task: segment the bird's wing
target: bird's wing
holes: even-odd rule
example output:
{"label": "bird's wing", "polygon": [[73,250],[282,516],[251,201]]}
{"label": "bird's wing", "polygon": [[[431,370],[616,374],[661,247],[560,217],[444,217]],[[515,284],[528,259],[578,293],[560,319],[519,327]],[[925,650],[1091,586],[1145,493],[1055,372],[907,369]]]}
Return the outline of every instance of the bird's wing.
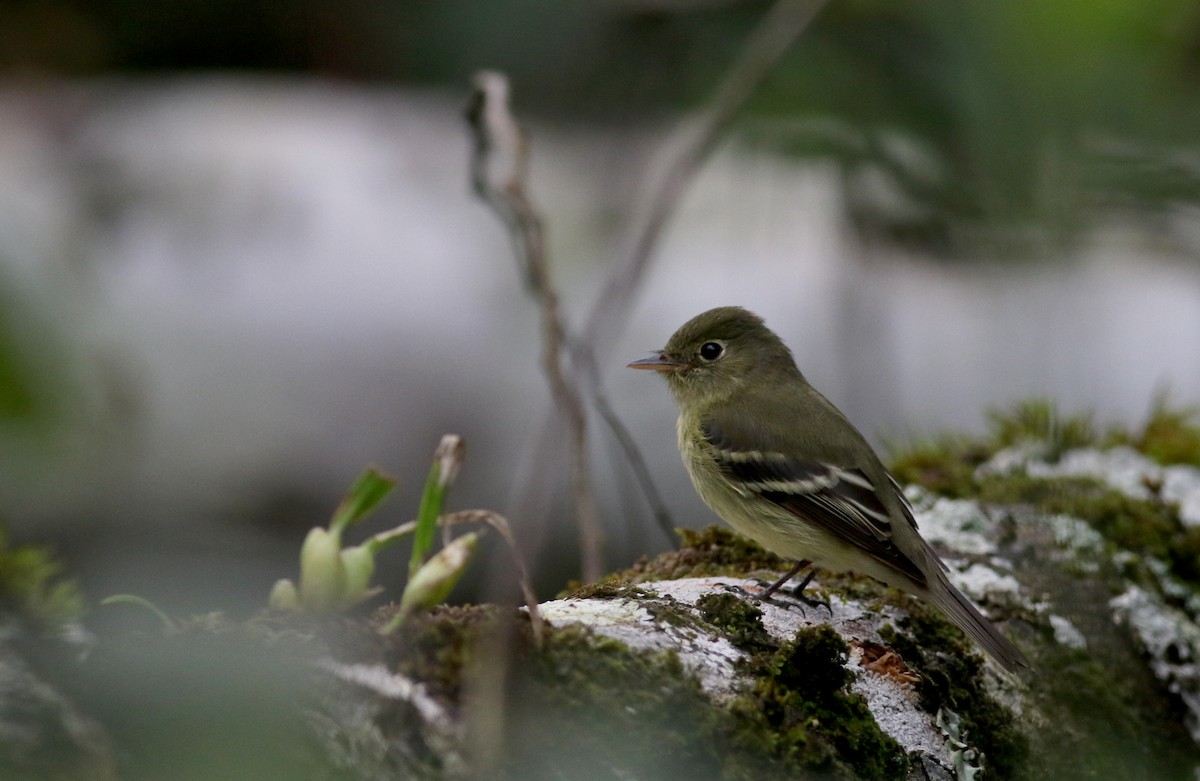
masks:
{"label": "bird's wing", "polygon": [[926,584],[926,577],[919,566],[893,544],[893,521],[886,504],[880,499],[880,491],[896,491],[907,522],[916,526],[907,502],[889,475],[887,485],[877,486],[861,468],[837,465],[821,459],[810,458],[772,448],[769,439],[754,435],[737,423],[709,418],[701,422],[702,434],[711,446],[719,469],[742,491],[753,493],[795,515],[798,519],[816,525],[919,584]]}

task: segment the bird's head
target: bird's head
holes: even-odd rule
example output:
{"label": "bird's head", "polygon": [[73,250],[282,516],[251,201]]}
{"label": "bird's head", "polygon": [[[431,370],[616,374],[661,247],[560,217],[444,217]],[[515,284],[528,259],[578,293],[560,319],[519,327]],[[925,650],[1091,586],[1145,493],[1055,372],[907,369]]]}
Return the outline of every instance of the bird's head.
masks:
{"label": "bird's head", "polygon": [[751,382],[760,383],[779,377],[798,375],[790,350],[777,335],[767,328],[760,317],[740,307],[727,306],[709,310],[689,320],[672,335],[663,349],[650,357],[629,363],[630,368],[653,370],[662,373],[680,405],[706,404],[728,398]]}

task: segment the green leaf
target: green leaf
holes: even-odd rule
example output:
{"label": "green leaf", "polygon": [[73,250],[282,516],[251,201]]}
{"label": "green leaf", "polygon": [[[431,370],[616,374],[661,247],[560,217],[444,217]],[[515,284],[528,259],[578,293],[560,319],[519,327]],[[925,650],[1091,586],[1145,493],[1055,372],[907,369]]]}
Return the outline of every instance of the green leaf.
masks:
{"label": "green leaf", "polygon": [[446,491],[455,478],[463,456],[464,446],[462,438],[454,434],[448,434],[443,437],[435,451],[434,460],[427,478],[419,509],[409,570],[409,577],[413,578],[422,565],[432,545],[438,519],[441,514]]}
{"label": "green leaf", "polygon": [[469,562],[479,538],[479,532],[471,532],[454,539],[422,566],[417,571],[410,579],[402,595],[400,610],[390,622],[379,631],[384,634],[389,634],[399,627],[406,617],[414,610],[433,607],[444,602],[460,578]]}
{"label": "green leaf", "polygon": [[78,620],[84,612],[84,599],[76,581],[63,576],[64,566],[47,547],[30,545],[10,546],[4,528],[0,525],[0,599],[18,608],[27,616],[53,625]]}
{"label": "green leaf", "polygon": [[329,529],[340,537],[341,532],[349,526],[363,519],[378,506],[396,486],[396,481],[373,467],[370,467],[360,474],[334,513]]}
{"label": "green leaf", "polygon": [[409,569],[409,577],[413,578],[425,561],[425,557],[432,545],[435,531],[446,491],[440,479],[440,466],[436,460],[431,467],[420,502]]}

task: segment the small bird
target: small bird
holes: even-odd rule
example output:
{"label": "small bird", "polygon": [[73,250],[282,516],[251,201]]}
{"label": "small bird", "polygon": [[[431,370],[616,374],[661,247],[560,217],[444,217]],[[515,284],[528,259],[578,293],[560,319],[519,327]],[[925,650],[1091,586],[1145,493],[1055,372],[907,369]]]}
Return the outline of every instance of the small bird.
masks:
{"label": "small bird", "polygon": [[[681,410],[676,429],[683,461],[698,493],[709,507],[736,530],[777,554],[797,561],[797,566],[757,597],[765,600],[806,566],[862,573],[931,602],[1009,671],[1029,666],[1025,656],[947,580],[946,566],[918,531],[911,507],[871,446],[847,418],[805,380],[785,343],[756,315],[740,307],[720,307],[698,315],[679,328],[660,352],[628,366],[662,373]],[[797,596],[812,577],[811,571],[797,589]]]}

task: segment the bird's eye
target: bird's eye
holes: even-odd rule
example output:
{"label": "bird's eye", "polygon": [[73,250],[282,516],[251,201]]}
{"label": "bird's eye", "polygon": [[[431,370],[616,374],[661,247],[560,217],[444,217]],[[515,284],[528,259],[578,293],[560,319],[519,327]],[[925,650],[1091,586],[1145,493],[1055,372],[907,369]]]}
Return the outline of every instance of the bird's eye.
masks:
{"label": "bird's eye", "polygon": [[698,353],[701,359],[711,362],[716,360],[722,356],[724,352],[724,346],[718,342],[710,341],[701,345]]}

